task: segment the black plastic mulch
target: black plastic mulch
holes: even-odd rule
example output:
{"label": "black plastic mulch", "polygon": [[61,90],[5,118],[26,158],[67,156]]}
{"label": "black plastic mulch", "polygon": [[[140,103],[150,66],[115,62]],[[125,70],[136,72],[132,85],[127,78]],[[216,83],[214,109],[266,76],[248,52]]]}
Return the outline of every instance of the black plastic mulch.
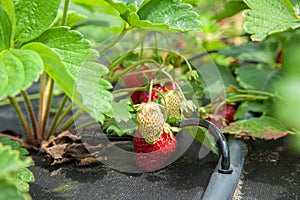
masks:
{"label": "black plastic mulch", "polygon": [[201,196],[209,181],[211,175],[216,166],[218,160],[217,156],[210,154],[203,159],[199,159],[195,156],[195,152],[191,148],[185,155],[164,169],[155,172],[147,173],[133,174],[123,173],[106,167],[100,164],[87,167],[63,166],[60,168],[49,167],[39,156],[34,156],[36,165],[30,168],[33,172],[36,178],[35,182],[31,184],[30,191],[32,198],[38,200],[43,199],[86,199],[90,200],[95,199],[107,200],[116,199],[134,199],[138,200],[169,199],[175,200],[186,199],[192,199],[196,196]]}
{"label": "black plastic mulch", "polygon": [[248,143],[248,154],[245,163],[243,172],[241,195],[242,199],[249,200],[257,199],[258,200],[287,200],[295,200],[300,199],[300,152],[297,153],[292,147],[293,141],[293,137],[291,136],[275,141],[264,141],[260,140],[254,141]]}

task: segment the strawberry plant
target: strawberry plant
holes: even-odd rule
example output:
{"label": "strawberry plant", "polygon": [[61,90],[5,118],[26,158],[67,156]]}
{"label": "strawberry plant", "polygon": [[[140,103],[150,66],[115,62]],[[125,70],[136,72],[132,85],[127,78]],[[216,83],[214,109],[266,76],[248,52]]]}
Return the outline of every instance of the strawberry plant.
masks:
{"label": "strawberry plant", "polygon": [[[67,129],[86,112],[93,118],[91,122],[76,125],[83,127],[92,124],[100,124],[105,133],[112,133],[120,136],[127,135],[142,135],[139,139],[135,138],[136,151],[146,152],[161,145],[171,143],[164,160],[168,158],[176,146],[176,137],[172,135],[182,130],[169,126],[175,122],[189,118],[204,118],[218,125],[224,133],[245,138],[275,139],[291,134],[298,134],[299,130],[296,87],[298,83],[299,67],[297,67],[299,49],[296,44],[299,39],[299,5],[298,1],[279,0],[275,2],[254,0],[224,1],[219,0],[213,1],[148,0],[130,1],[122,0],[90,1],[76,0],[54,1],[2,0],[0,6],[1,23],[0,28],[1,37],[0,42],[0,99],[10,102],[16,110],[25,131],[27,145],[40,146],[41,142],[50,138],[53,134]],[[40,83],[39,108],[36,114],[31,104],[31,97],[26,91],[36,80]],[[204,129],[198,129],[191,135],[215,151],[215,142]],[[63,95],[52,121],[49,120],[52,101],[55,87],[59,87]],[[18,102],[20,98],[26,105],[29,118],[22,110]],[[137,156],[138,165],[144,168],[142,161],[146,158]],[[73,109],[72,118],[64,120]],[[161,164],[150,167],[156,170]],[[246,118],[251,114],[251,119]],[[159,156],[165,151],[160,151]]]}
{"label": "strawberry plant", "polygon": [[28,193],[29,189],[29,182],[34,182],[34,177],[31,171],[26,167],[33,165],[33,161],[30,157],[26,156],[28,153],[26,149],[20,148],[20,144],[16,141],[10,140],[10,138],[6,136],[0,136],[0,158],[1,162],[0,169],[0,199],[31,199]]}
{"label": "strawberry plant", "polygon": [[[65,110],[64,108],[69,98],[78,108],[78,115],[84,110],[89,110],[88,106],[84,105],[81,100],[81,95],[75,88],[75,79],[82,66],[92,71],[98,71],[99,77],[103,76],[107,71],[106,67],[92,61],[97,57],[97,53],[91,48],[91,42],[84,38],[80,32],[72,30],[67,26],[67,14],[69,1],[65,1],[64,8],[62,15],[59,11],[60,1],[30,1],[22,0],[20,1],[1,1],[0,9],[1,11],[1,36],[1,55],[0,68],[2,76],[1,80],[0,99],[6,98],[12,104],[16,111],[24,128],[26,136],[26,143],[30,145],[39,146],[42,140],[47,140],[56,130],[65,116],[73,108],[71,103]],[[58,85],[65,95],[62,100],[61,104],[51,125],[48,122],[50,107],[53,95],[54,84]],[[36,116],[26,89],[39,79],[40,83],[40,98],[38,114]],[[99,103],[99,107],[106,106],[110,98],[110,93],[106,90],[111,88],[110,83],[100,78],[99,86],[104,92],[98,94],[96,98],[107,99],[103,103]],[[26,105],[30,121],[27,121],[25,115],[22,111],[16,99],[16,95],[20,93]],[[74,119],[69,119],[61,128],[62,130],[68,128]],[[97,116],[99,121],[102,121],[105,111],[99,111]]]}

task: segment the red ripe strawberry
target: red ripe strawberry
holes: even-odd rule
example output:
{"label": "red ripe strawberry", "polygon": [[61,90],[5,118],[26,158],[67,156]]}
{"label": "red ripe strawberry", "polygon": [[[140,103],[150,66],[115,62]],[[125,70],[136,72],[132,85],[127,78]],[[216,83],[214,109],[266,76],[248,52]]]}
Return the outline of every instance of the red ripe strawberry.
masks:
{"label": "red ripe strawberry", "polygon": [[280,50],[277,55],[276,59],[276,63],[281,64],[282,62],[282,50]]}
{"label": "red ripe strawberry", "polygon": [[217,111],[217,114],[220,115],[226,119],[226,123],[229,123],[233,121],[233,117],[236,111],[236,109],[232,106],[228,104],[224,104],[226,105],[223,105],[219,111]]}
{"label": "red ripe strawberry", "polygon": [[[143,91],[141,94],[140,101],[143,102],[148,102],[149,96],[149,91]],[[155,88],[163,93],[167,92],[168,90],[169,89],[165,87],[160,85],[161,84],[157,84],[153,86]],[[151,101],[152,101],[160,97],[158,92],[154,91],[152,91],[151,96]]]}
{"label": "red ripe strawberry", "polygon": [[[128,72],[129,75],[124,74],[124,87],[126,88],[130,88],[139,87],[146,84],[146,76],[151,79],[153,79],[155,77],[154,73],[149,72],[145,73],[142,72],[145,70],[149,70],[149,68],[147,67],[143,67],[142,69],[138,69],[132,70]],[[136,73],[134,74],[129,74],[131,73]],[[137,72],[141,72],[142,73],[137,73]]]}
{"label": "red ripe strawberry", "polygon": [[225,104],[218,110],[217,111],[213,110],[217,114],[212,114],[208,117],[205,119],[213,123],[219,127],[221,129],[222,129],[226,122],[227,124],[233,121],[233,117],[236,111],[234,107],[228,104]]}
{"label": "red ripe strawberry", "polygon": [[175,150],[177,144],[176,137],[166,133],[165,132],[164,130],[159,139],[155,144],[150,144],[146,142],[142,136],[141,137],[140,131],[136,131],[134,135],[133,141],[134,147],[136,154],[136,160],[137,166],[141,169],[145,171],[152,171],[157,170],[168,160]]}
{"label": "red ripe strawberry", "polygon": [[141,98],[142,91],[134,91],[131,95],[132,102],[135,104],[140,104],[141,102],[140,98]]}

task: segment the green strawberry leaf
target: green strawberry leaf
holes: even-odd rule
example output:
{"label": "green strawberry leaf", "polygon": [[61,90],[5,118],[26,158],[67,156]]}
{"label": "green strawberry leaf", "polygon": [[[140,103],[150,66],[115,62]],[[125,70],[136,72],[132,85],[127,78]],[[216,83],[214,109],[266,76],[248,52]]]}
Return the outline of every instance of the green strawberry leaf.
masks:
{"label": "green strawberry leaf", "polygon": [[276,60],[277,52],[278,52],[280,47],[279,46],[278,41],[276,41],[270,40],[272,41],[268,41],[259,43],[254,43],[250,42],[246,44],[238,46],[232,46],[228,49],[223,49],[219,50],[219,53],[228,57],[232,57],[240,61],[249,62],[260,62],[274,64]]}
{"label": "green strawberry leaf", "polygon": [[1,4],[0,5],[0,20],[1,18],[0,25],[0,52],[5,49],[9,49],[11,45],[12,33],[12,23],[8,13],[7,12]]}
{"label": "green strawberry leaf", "polygon": [[80,94],[76,91],[74,89],[75,84],[73,78],[71,77],[67,71],[65,66],[62,62],[58,54],[54,51],[42,43],[32,42],[33,43],[29,43],[22,47],[22,49],[25,49],[32,50],[38,53],[42,59],[44,64],[44,69],[46,72],[57,84],[66,94],[71,100],[82,108],[86,108],[83,106],[81,102],[81,98]]}
{"label": "green strawberry leaf", "polygon": [[16,174],[14,174],[14,178],[13,176],[14,181],[18,187],[18,190],[22,192],[28,192],[29,190],[29,182],[34,182],[34,176],[32,172],[27,168],[23,168],[19,170],[18,170]]}
{"label": "green strawberry leaf", "polygon": [[288,132],[285,126],[278,120],[274,118],[265,116],[263,116],[259,118],[252,118],[250,119],[237,121],[226,126],[223,130],[224,133],[228,133],[236,135],[238,137],[250,137],[264,139],[268,140],[273,139],[277,139],[285,136],[289,133]]}
{"label": "green strawberry leaf", "polygon": [[32,199],[29,194],[23,193],[19,191],[18,190],[16,186],[14,185],[9,181],[3,177],[0,177],[0,189],[1,187],[0,195],[0,199],[8,199],[25,200],[30,200]]}
{"label": "green strawberry leaf", "polygon": [[0,143],[4,144],[2,145],[7,145],[12,147],[12,149],[19,151],[20,155],[21,160],[22,159],[26,159],[26,154],[27,156],[29,152],[25,149],[20,147],[20,143],[16,141],[12,140],[7,136],[0,136]]}
{"label": "green strawberry leaf", "polygon": [[13,25],[15,22],[15,14],[13,2],[12,0],[0,0],[0,5],[2,6],[9,16],[12,23]]}
{"label": "green strawberry leaf", "polygon": [[181,0],[164,0],[166,1],[157,0],[136,1],[128,0],[118,1],[114,0],[107,0],[111,5],[120,12],[121,17],[128,23],[132,26],[137,27],[143,28],[166,29],[171,29],[179,31],[184,31],[199,30],[200,22],[197,18],[198,18],[198,14],[192,10],[192,6],[186,3],[182,3]]}
{"label": "green strawberry leaf", "polygon": [[132,120],[130,120],[126,122],[123,121],[117,122],[114,120],[116,119],[112,119],[107,121],[103,123],[103,129],[108,133],[118,134],[120,137],[124,135],[132,135],[132,133],[138,129],[138,127],[136,123]]}
{"label": "green strawberry leaf", "polygon": [[125,122],[129,122],[127,121],[131,119],[130,108],[129,109],[130,99],[124,99],[117,102],[112,101],[112,113],[114,117],[114,119],[118,122],[124,121]]}
{"label": "green strawberry leaf", "polygon": [[120,13],[109,4],[105,1],[93,1],[79,0],[75,0],[76,5],[71,3],[70,8],[76,12],[82,14],[86,16],[85,18],[80,20],[76,22],[72,28],[77,30],[84,34],[86,38],[91,38],[95,41],[100,43],[109,38],[120,33],[124,30],[124,26],[125,24],[123,20],[120,16]]}
{"label": "green strawberry leaf", "polygon": [[4,146],[1,142],[0,145],[0,176],[5,174],[19,171],[21,169],[29,166],[32,165],[32,161],[30,157],[26,157],[24,160],[20,159],[20,152],[16,150],[13,150],[11,146],[6,145]]}
{"label": "green strawberry leaf", "polygon": [[15,43],[22,43],[27,42],[37,37],[42,33],[49,28],[54,21],[57,15],[57,11],[60,4],[60,0],[55,0],[51,1],[47,0],[32,0],[30,1],[26,0],[17,0],[15,6],[16,24]]}
{"label": "green strawberry leaf", "polygon": [[268,91],[270,90],[270,84],[279,74],[279,69],[273,68],[265,65],[259,64],[257,65],[252,65],[240,67],[235,70],[235,72],[237,76],[237,80],[242,87],[246,89],[251,89],[255,90]]}
{"label": "green strawberry leaf", "polygon": [[197,141],[202,144],[209,149],[215,154],[218,154],[218,148],[216,144],[216,142],[213,137],[212,137],[208,131],[208,130],[203,127],[198,127],[196,131],[195,128],[196,127],[185,127],[183,130],[187,132]]}
{"label": "green strawberry leaf", "polygon": [[28,50],[18,50],[15,49],[11,50],[5,50],[0,53],[0,78],[0,99],[7,96],[14,96],[22,90],[28,88],[33,82],[37,81],[43,69],[43,62],[38,53]]}
{"label": "green strawberry leaf", "polygon": [[253,101],[243,101],[238,107],[234,115],[234,120],[240,119],[245,116],[246,113],[248,112],[252,112],[265,113],[263,112],[267,109],[266,108],[265,104],[259,102]]}
{"label": "green strawberry leaf", "polygon": [[300,125],[299,121],[300,117],[300,109],[299,105],[300,93],[299,87],[300,89],[300,80],[298,75],[290,74],[282,77],[278,80],[276,81],[274,86],[279,94],[283,98],[278,101],[276,101],[275,108],[275,113],[277,118],[283,121],[286,126],[290,128],[295,128],[299,130],[300,130]]}
{"label": "green strawberry leaf", "polygon": [[300,59],[299,55],[300,53],[300,48],[299,44],[300,40],[300,32],[298,31],[297,31],[293,33],[292,37],[289,38],[285,43],[283,47],[282,56],[282,64],[284,73],[287,73],[292,75],[296,75],[300,76],[300,69],[299,65]]}
{"label": "green strawberry leaf", "polygon": [[[10,139],[9,137],[5,136],[0,136],[0,179],[5,179],[8,185],[14,186],[15,190],[14,194],[15,193],[24,192],[29,192],[29,186],[28,182],[33,182],[34,178],[33,173],[26,168],[27,167],[32,165],[34,163],[30,157],[24,156],[24,153],[29,153],[25,149],[21,148],[19,143]],[[0,186],[1,189],[0,194],[0,200],[4,194],[8,195],[7,191],[3,192],[3,187]],[[26,193],[22,193],[23,195],[27,196]],[[25,150],[26,152],[22,151]],[[3,182],[3,180],[0,181]]]}
{"label": "green strawberry leaf", "polygon": [[137,13],[141,20],[146,20],[154,24],[167,24],[170,28],[175,29],[181,31],[187,31],[196,30],[199,25],[200,27],[200,22],[197,20],[198,16],[197,12],[192,11],[192,5],[185,3],[183,3],[179,0],[167,0],[163,1],[159,0],[152,0],[145,4]]}
{"label": "green strawberry leaf", "polygon": [[300,15],[300,1],[298,0],[289,0],[293,6],[295,11],[297,14],[298,15]]}
{"label": "green strawberry leaf", "polygon": [[245,0],[245,2],[250,9],[245,11],[243,15],[247,20],[244,25],[244,29],[249,33],[252,34],[251,39],[255,41],[262,41],[268,36],[272,34],[285,31],[289,29],[295,29],[300,27],[300,18],[297,14],[293,6],[289,0],[264,1],[258,0]]}
{"label": "green strawberry leaf", "polygon": [[214,17],[218,20],[219,20],[230,17],[238,13],[243,10],[247,9],[248,8],[246,4],[242,1],[244,0],[226,0],[222,10]]}
{"label": "green strawberry leaf", "polygon": [[36,39],[35,38],[34,42],[40,42],[48,46],[58,54],[65,65],[68,71],[73,78],[77,76],[81,66],[91,53],[92,53],[91,44],[87,39],[83,39],[82,34],[77,31],[71,30],[67,27],[56,27],[49,29]]}
{"label": "green strawberry leaf", "polygon": [[105,75],[109,72],[106,66],[102,65],[98,63],[88,61],[83,64],[80,72],[76,78],[76,83],[75,87],[77,91],[81,94],[84,106],[88,108],[90,115],[102,124],[106,116],[104,115],[111,116],[112,110],[112,101],[113,97],[111,92],[107,90],[112,88],[111,83],[100,77]]}

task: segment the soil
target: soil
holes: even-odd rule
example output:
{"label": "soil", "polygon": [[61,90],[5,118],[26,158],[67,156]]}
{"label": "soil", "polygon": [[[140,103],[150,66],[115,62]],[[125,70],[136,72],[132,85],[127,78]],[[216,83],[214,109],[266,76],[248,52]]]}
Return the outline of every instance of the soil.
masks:
{"label": "soil", "polygon": [[65,163],[61,165],[50,166],[45,159],[38,155],[32,156],[36,164],[29,169],[33,171],[35,178],[35,182],[30,185],[30,193],[33,199],[55,199],[99,199],[103,200],[120,199],[143,199],[147,200],[158,199],[191,199],[195,196],[203,193],[209,181],[210,177],[216,166],[218,159],[216,155],[210,154],[201,159],[197,158],[197,154],[200,146],[198,143],[193,143],[186,153],[179,159],[167,167],[158,171],[149,173],[139,173],[135,174],[121,172],[110,168],[100,163],[101,162],[87,166],[79,167],[72,163]]}

